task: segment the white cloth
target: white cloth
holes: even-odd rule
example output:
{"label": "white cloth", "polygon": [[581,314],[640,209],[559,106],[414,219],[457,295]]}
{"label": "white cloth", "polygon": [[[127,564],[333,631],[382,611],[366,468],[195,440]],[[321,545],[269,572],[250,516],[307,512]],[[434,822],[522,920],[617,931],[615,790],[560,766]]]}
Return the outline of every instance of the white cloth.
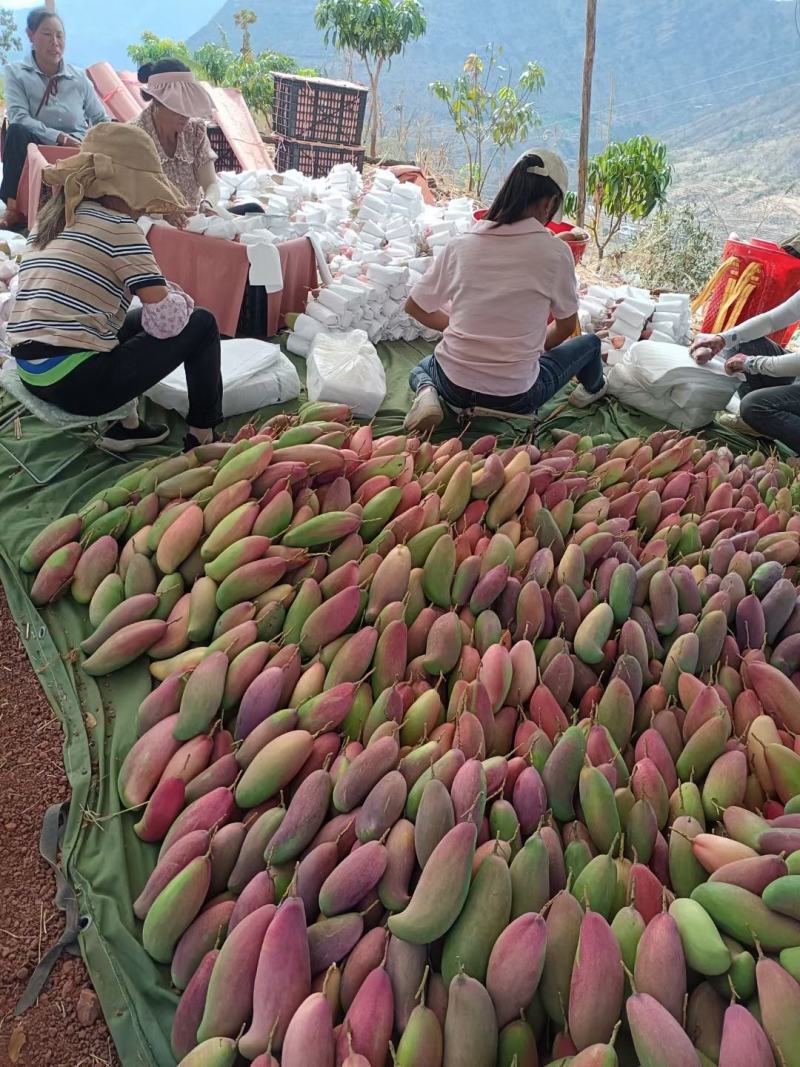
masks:
{"label": "white cloth", "polygon": [[261,239],[254,235],[246,234],[241,237],[241,243],[246,247],[249,263],[249,281],[251,285],[263,285],[269,295],[283,290],[283,279],[282,268],[279,253],[275,244]]}

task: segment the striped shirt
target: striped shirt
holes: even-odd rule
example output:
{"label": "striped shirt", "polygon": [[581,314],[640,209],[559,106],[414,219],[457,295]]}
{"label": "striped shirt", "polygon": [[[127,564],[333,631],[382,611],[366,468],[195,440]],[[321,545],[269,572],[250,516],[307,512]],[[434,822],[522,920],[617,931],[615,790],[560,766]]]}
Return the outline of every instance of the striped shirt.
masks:
{"label": "striped shirt", "polygon": [[134,294],[142,288],[166,284],[150,248],[137,224],[128,216],[103,207],[97,201],[85,200],[77,209],[75,222],[43,249],[31,247],[36,234],[31,235],[29,246],[20,266],[17,295],[8,328],[12,347],[25,344],[54,346],[71,350],[110,351],[117,346],[119,333]]}

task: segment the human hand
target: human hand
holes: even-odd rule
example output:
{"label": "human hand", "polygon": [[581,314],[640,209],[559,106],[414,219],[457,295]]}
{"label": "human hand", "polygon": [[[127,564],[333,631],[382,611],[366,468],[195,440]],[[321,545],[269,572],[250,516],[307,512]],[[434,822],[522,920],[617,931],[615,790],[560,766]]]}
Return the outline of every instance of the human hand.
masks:
{"label": "human hand", "polygon": [[746,356],[739,354],[728,359],[725,364],[725,370],[728,375],[731,375],[744,372],[745,368]]}
{"label": "human hand", "polygon": [[62,147],[71,147],[78,148],[81,146],[81,142],[77,139],[65,133],[58,134],[57,144]]}
{"label": "human hand", "polygon": [[166,216],[165,219],[170,225],[181,230],[186,229],[187,219],[187,213],[179,211]]}
{"label": "human hand", "polygon": [[700,365],[707,363],[716,355],[723,351],[725,347],[725,342],[721,335],[699,334],[694,340],[689,351],[690,356]]}
{"label": "human hand", "polygon": [[555,236],[559,239],[568,243],[585,241],[588,237],[589,234],[575,226],[573,229],[556,234]]}

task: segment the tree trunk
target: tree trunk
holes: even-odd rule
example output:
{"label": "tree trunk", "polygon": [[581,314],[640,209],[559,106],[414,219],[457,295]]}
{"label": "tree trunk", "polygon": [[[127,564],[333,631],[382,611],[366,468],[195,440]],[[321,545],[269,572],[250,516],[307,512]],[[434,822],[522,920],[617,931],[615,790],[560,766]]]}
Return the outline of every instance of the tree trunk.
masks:
{"label": "tree trunk", "polygon": [[587,0],[586,25],[586,36],[582,91],[582,105],[579,152],[577,202],[577,226],[583,226],[585,220],[591,108],[592,82],[596,41],[596,22],[597,0]]}
{"label": "tree trunk", "polygon": [[378,93],[378,88],[377,75],[371,81],[371,89],[372,99],[370,131],[370,155],[373,159],[377,158],[377,144],[379,120]]}
{"label": "tree trunk", "polygon": [[382,66],[382,60],[378,59],[376,65],[374,75],[370,74],[372,99],[370,150],[371,158],[377,159],[377,144],[380,122],[379,82]]}

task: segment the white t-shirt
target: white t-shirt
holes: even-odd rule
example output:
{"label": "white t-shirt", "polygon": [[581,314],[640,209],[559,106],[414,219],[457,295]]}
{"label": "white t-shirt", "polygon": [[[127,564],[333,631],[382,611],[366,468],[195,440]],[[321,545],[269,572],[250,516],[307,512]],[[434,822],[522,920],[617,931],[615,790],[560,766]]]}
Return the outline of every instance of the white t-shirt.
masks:
{"label": "white t-shirt", "polygon": [[449,326],[436,350],[436,359],[449,380],[462,388],[497,396],[511,396],[527,391],[537,380],[549,316],[565,320],[578,312],[578,299],[574,260],[568,245],[533,218],[500,227],[489,221],[476,222],[468,232],[453,239],[411,293],[411,297],[426,313],[449,309]]}

